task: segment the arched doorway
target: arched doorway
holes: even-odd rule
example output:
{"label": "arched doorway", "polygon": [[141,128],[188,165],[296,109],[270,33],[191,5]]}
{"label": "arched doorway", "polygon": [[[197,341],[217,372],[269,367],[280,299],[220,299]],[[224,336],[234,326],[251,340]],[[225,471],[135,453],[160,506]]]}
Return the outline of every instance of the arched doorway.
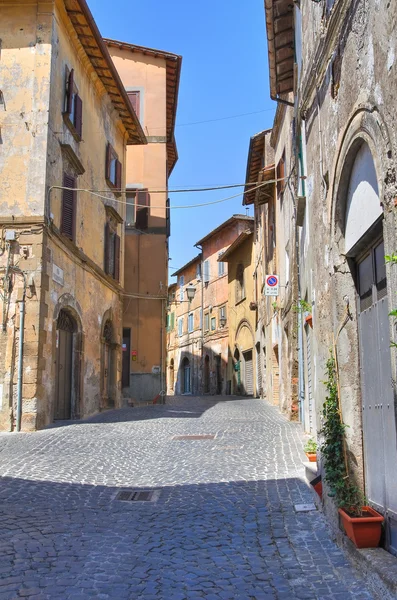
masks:
{"label": "arched doorway", "polygon": [[182,394],[190,394],[191,392],[191,371],[190,362],[189,360],[186,356],[183,360],[182,365],[182,375],[183,387],[182,385],[183,390]]}
{"label": "arched doorway", "polygon": [[114,400],[112,392],[113,362],[113,329],[111,319],[106,319],[104,323],[102,334],[102,342],[103,346],[102,357],[102,390],[103,408],[106,408],[114,406]]}
{"label": "arched doorway", "polygon": [[[335,296],[336,300],[348,299],[353,318],[351,326],[347,325],[338,342],[339,370],[342,407],[345,420],[349,426],[345,433],[348,439],[349,455],[358,457],[364,473],[365,493],[369,503],[385,515],[386,535],[386,546],[397,552],[397,510],[397,482],[395,471],[397,462],[396,429],[390,346],[390,326],[383,232],[382,186],[383,176],[378,176],[377,169],[381,174],[382,165],[378,161],[376,169],[372,151],[372,140],[360,132],[346,152],[339,179],[342,183],[336,197],[335,216],[335,237],[339,252],[337,259],[350,267],[351,278],[336,279]],[[356,475],[356,461],[349,460],[350,473]],[[361,413],[362,433],[359,420],[356,413]]]}
{"label": "arched doorway", "polygon": [[72,414],[74,367],[74,337],[77,331],[77,325],[75,320],[67,310],[63,309],[59,313],[56,324],[56,345],[57,349],[56,356],[56,389],[54,411],[54,420],[71,419]]}
{"label": "arched doorway", "polygon": [[210,391],[210,359],[208,355],[206,355],[204,365],[204,393],[209,393]]}
{"label": "arched doorway", "polygon": [[169,372],[170,384],[170,390],[174,391],[174,359],[172,358],[170,362]]}

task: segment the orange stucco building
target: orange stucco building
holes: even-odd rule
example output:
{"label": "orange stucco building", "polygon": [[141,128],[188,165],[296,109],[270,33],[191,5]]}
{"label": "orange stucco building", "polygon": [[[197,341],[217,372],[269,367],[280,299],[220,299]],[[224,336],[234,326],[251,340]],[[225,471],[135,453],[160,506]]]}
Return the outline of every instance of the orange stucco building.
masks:
{"label": "orange stucco building", "polygon": [[[231,217],[205,236],[194,245],[202,252],[174,274],[177,278],[177,285],[169,288],[169,313],[167,338],[168,394],[231,394],[231,380],[228,380],[227,370],[229,350],[228,307],[228,273],[227,264],[219,260],[232,243],[247,229],[247,224],[253,222],[253,218],[238,214]],[[195,288],[195,294],[192,302],[188,301],[186,290],[187,285]]]}
{"label": "orange stucco building", "polygon": [[170,226],[168,202],[168,179],[178,158],[174,132],[182,57],[170,53],[112,40],[105,40],[110,54],[143,129],[146,133],[147,145],[127,151],[126,172],[126,183],[125,258],[125,292],[123,312],[122,377],[123,397],[135,403],[151,401],[165,391],[166,340],[165,329],[168,270],[168,238],[170,234]]}

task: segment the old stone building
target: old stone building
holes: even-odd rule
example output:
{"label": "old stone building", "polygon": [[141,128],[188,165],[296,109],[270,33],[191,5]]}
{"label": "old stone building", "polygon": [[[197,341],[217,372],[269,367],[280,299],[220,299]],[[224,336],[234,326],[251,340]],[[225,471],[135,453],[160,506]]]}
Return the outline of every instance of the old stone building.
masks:
{"label": "old stone building", "polygon": [[[299,278],[296,295],[303,310],[298,310],[299,388],[300,412],[306,431],[316,434],[320,431],[325,389],[323,384],[325,365],[331,350],[337,357],[342,415],[346,426],[348,466],[351,480],[363,488],[370,504],[385,516],[385,549],[397,553],[397,481],[394,475],[397,462],[396,426],[396,350],[390,344],[396,336],[393,320],[388,316],[396,295],[396,275],[391,264],[385,264],[385,256],[396,251],[395,199],[397,194],[395,160],[397,149],[397,134],[393,110],[397,76],[397,9],[394,3],[364,2],[346,0],[289,4],[286,0],[265,0],[266,10],[271,96],[279,102],[275,123],[281,133],[272,133],[275,143],[275,164],[279,162],[285,140],[287,173],[294,173],[291,180],[294,209],[289,215],[296,228],[299,251],[298,260],[292,252],[290,259],[297,263]],[[326,494],[323,505],[333,522],[337,522],[336,507]],[[278,257],[284,253],[284,246],[279,246]],[[289,344],[294,342],[289,329]]]}
{"label": "old stone building", "polygon": [[[170,388],[170,377],[167,386],[169,394],[231,394],[232,381],[228,377],[227,370],[229,351],[228,304],[228,275],[227,264],[220,260],[222,255],[227,249],[252,223],[253,219],[244,215],[235,214],[194,244],[202,252],[173,274],[177,279],[177,285],[169,290],[172,294],[169,306],[167,353],[168,373],[172,364],[174,388]],[[194,297],[190,304],[187,297],[187,286],[195,289]],[[174,334],[171,325],[176,328]],[[173,346],[170,339],[174,340]]]}
{"label": "old stone building", "polygon": [[168,272],[168,240],[170,233],[170,220],[167,191],[169,177],[178,159],[176,143],[174,134],[182,57],[171,53],[113,40],[105,40],[109,51],[142,127],[146,133],[147,145],[128,148],[126,166],[126,196],[127,206],[124,241],[125,247],[125,294],[123,308],[123,365],[122,380],[123,396],[133,402],[150,401],[165,393],[166,377],[166,342],[165,327]]}
{"label": "old stone building", "polygon": [[[125,184],[126,145],[146,143],[146,138],[85,1],[73,0],[6,2],[0,6],[1,72],[0,111],[1,145],[0,161],[2,329],[0,335],[0,428],[31,430],[43,427],[54,420],[84,417],[106,408],[121,406],[121,336],[124,230],[122,226],[125,210],[120,193]],[[97,196],[89,190],[107,190]]]}

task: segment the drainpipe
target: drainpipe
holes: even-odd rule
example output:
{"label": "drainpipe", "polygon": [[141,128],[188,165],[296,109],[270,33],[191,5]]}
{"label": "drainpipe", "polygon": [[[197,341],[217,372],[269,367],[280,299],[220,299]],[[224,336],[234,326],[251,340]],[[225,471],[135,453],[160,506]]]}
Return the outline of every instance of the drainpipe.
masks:
{"label": "drainpipe", "polygon": [[20,303],[20,325],[19,346],[18,369],[17,392],[17,399],[16,430],[18,433],[21,429],[22,411],[22,398],[23,376],[23,355],[24,333],[25,308],[26,286],[26,278],[23,273],[24,283],[22,300]]}
{"label": "drainpipe", "polygon": [[204,309],[204,271],[203,250],[202,245],[196,244],[194,245],[200,250],[201,254],[201,386],[203,394],[204,392],[204,387],[203,383],[204,379],[203,377],[204,369]]}
{"label": "drainpipe", "polygon": [[[304,370],[304,360],[303,345],[304,341],[303,334],[303,317],[301,308],[299,303],[298,318],[298,338],[299,342],[298,351],[298,366],[299,388],[298,394],[299,396],[299,417],[302,424],[304,425],[304,409],[305,393]],[[298,155],[301,173],[302,191],[302,195],[305,196],[305,184],[303,154],[302,137],[300,132],[299,137],[299,142]],[[296,248],[298,256],[298,301],[300,304],[301,296],[301,277],[299,259],[300,261],[299,240],[296,225]]]}

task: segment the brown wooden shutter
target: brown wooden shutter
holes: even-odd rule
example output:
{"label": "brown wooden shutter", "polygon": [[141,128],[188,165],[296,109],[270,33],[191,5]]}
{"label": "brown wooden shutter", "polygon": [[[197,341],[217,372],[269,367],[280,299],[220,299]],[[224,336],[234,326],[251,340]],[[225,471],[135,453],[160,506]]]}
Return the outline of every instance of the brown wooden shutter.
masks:
{"label": "brown wooden shutter", "polygon": [[284,153],[277,166],[276,175],[278,181],[277,182],[277,194],[279,195],[283,194],[286,186],[286,183],[284,178],[285,176],[285,158]]}
{"label": "brown wooden shutter", "polygon": [[128,97],[136,115],[137,115],[138,119],[140,118],[140,92],[138,91],[130,91],[128,92],[127,93]]}
{"label": "brown wooden shutter", "polygon": [[71,115],[72,109],[74,83],[74,69],[71,69],[70,73],[69,73],[67,90],[66,105],[66,112]]}
{"label": "brown wooden shutter", "polygon": [[117,160],[116,163],[116,188],[120,190],[121,190],[122,182],[122,166],[119,160]]}
{"label": "brown wooden shutter", "polygon": [[108,143],[106,149],[105,169],[105,177],[108,181],[110,178],[110,173],[111,153],[111,147],[110,143]]}
{"label": "brown wooden shutter", "polygon": [[117,281],[121,280],[120,279],[120,237],[116,234],[114,237],[114,279]]}
{"label": "brown wooden shutter", "polygon": [[136,228],[143,230],[148,228],[149,207],[150,203],[150,195],[147,190],[139,190],[137,193],[136,219]]}
{"label": "brown wooden shutter", "polygon": [[75,97],[75,121],[74,125],[77,132],[77,133],[81,139],[82,136],[82,106],[83,106],[81,98],[77,95]]}
{"label": "brown wooden shutter", "polygon": [[[61,224],[61,233],[68,237],[70,239],[74,241],[76,204],[76,192],[73,190],[63,190],[62,197]],[[71,177],[64,173],[63,180],[63,187],[74,188],[76,187],[76,182],[75,178]]]}
{"label": "brown wooden shutter", "polygon": [[170,213],[170,199],[167,199],[166,202],[166,236],[170,238],[171,232]]}
{"label": "brown wooden shutter", "polygon": [[105,225],[104,242],[104,270],[106,274],[109,274],[109,270],[110,238],[110,227],[108,221]]}

